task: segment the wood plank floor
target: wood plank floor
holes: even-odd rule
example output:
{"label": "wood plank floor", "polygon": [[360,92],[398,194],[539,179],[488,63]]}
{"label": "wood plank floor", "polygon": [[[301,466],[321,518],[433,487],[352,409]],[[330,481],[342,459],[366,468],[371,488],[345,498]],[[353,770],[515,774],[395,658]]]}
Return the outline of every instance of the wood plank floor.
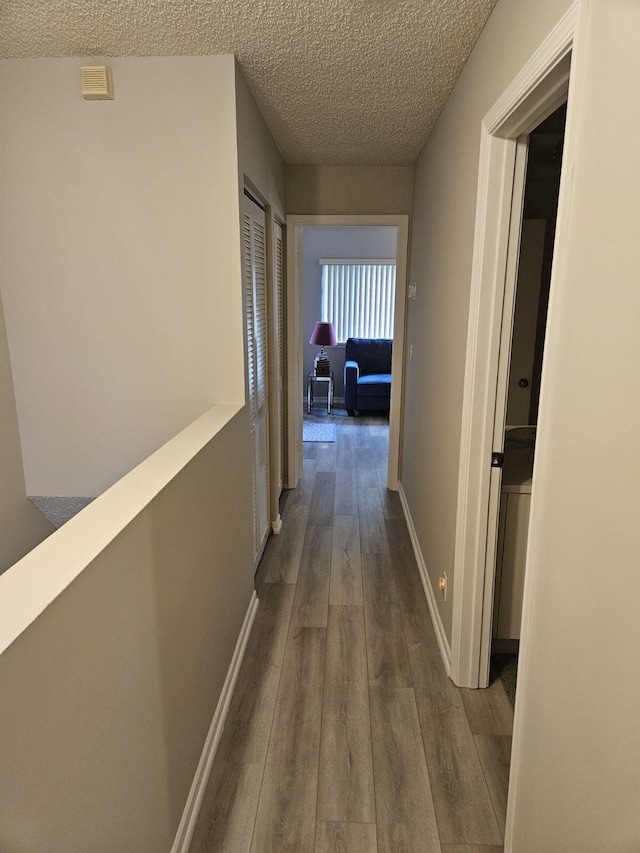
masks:
{"label": "wood plank floor", "polygon": [[459,690],[445,675],[398,495],[385,489],[389,422],[382,416],[350,418],[340,411],[329,418],[337,424],[336,443],[304,443],[305,475],[298,489],[283,494],[283,531],[269,540],[258,572],[260,604],[190,849],[191,853],[472,853],[498,853],[502,851],[513,714],[499,679],[485,691]]}

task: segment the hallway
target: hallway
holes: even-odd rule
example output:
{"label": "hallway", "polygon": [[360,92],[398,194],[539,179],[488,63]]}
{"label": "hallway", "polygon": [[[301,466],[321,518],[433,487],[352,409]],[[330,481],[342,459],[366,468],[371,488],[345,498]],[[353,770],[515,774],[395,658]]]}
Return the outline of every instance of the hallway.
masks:
{"label": "hallway", "polygon": [[337,443],[304,443],[304,478],[297,490],[284,493],[283,529],[278,537],[271,536],[258,572],[260,603],[192,843],[190,852],[357,853],[498,853],[502,850],[513,712],[498,678],[486,691],[458,690],[445,675],[398,495],[386,490],[388,423],[383,417],[349,418],[340,412],[329,419],[337,424]]}

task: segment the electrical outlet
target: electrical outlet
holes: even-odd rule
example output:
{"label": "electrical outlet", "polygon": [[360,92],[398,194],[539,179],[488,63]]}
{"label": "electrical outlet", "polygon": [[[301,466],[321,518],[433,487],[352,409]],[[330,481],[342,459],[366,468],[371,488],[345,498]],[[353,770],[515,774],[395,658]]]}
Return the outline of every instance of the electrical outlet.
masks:
{"label": "electrical outlet", "polygon": [[443,574],[438,580],[438,587],[442,593],[445,603],[447,599],[447,594],[448,580],[446,572],[443,572]]}

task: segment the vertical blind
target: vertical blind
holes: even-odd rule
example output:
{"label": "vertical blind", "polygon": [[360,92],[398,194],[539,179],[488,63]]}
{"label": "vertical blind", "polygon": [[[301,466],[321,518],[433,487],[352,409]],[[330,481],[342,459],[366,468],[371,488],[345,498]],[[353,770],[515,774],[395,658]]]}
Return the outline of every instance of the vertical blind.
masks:
{"label": "vertical blind", "polygon": [[338,342],[344,343],[350,337],[393,338],[394,313],[396,278],[396,260],[351,260],[321,259],[321,301],[322,319],[333,323]]}

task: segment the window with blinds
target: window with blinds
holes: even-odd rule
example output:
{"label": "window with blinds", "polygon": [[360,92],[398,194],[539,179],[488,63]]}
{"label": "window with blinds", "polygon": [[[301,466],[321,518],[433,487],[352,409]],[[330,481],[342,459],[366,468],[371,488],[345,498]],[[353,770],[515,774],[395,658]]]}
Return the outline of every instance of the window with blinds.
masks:
{"label": "window with blinds", "polygon": [[338,342],[343,343],[350,337],[393,338],[394,312],[396,280],[396,260],[357,260],[321,259],[321,302],[322,320],[333,322]]}

